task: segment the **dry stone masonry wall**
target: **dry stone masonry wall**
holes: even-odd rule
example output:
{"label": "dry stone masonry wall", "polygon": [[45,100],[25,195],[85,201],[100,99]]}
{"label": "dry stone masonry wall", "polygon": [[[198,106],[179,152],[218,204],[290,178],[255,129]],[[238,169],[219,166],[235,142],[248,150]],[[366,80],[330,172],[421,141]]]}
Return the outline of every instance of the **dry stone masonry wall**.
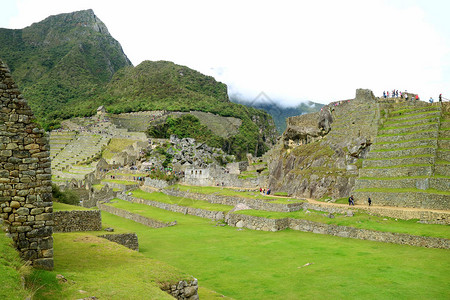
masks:
{"label": "dry stone masonry wall", "polygon": [[0,59],[0,200],[0,211],[2,227],[13,240],[15,246],[19,251],[23,259],[31,262],[32,266],[49,270],[53,269],[53,242],[52,235],[53,217],[51,177],[51,167],[48,138],[43,130],[38,127],[34,120],[33,113],[14,82],[6,65]]}
{"label": "dry stone masonry wall", "polygon": [[124,246],[132,250],[139,251],[138,237],[137,237],[136,233],[126,233],[124,234],[110,234],[102,235],[98,236],[108,240]]}
{"label": "dry stone masonry wall", "polygon": [[53,213],[54,221],[54,232],[65,232],[88,231],[100,231],[102,228],[101,215],[100,210],[91,210],[85,211],[78,210],[74,211],[58,211]]}
{"label": "dry stone masonry wall", "polygon": [[228,225],[240,228],[247,228],[255,230],[270,231],[276,231],[283,230],[288,228],[305,232],[311,232],[316,233],[356,239],[376,241],[390,243],[431,248],[435,248],[450,249],[450,240],[442,238],[419,236],[398,233],[384,232],[337,225],[320,223],[307,220],[287,218],[279,219],[272,219],[247,215],[237,214],[227,214],[226,221]]}
{"label": "dry stone masonry wall", "polygon": [[99,203],[97,203],[97,207],[101,210],[112,214],[121,217],[134,221],[149,227],[156,228],[160,228],[172,226],[176,224],[176,222],[174,223],[165,223],[161,222],[136,214],[129,212],[125,210],[110,206]]}

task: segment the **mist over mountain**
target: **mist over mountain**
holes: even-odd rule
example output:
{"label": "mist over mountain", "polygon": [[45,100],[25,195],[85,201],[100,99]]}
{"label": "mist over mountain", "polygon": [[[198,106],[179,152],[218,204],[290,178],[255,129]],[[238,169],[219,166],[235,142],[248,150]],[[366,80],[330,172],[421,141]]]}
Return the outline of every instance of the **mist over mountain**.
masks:
{"label": "mist over mountain", "polygon": [[263,91],[254,99],[250,100],[246,99],[240,94],[236,94],[230,95],[230,99],[232,102],[242,104],[251,107],[264,110],[271,115],[274,121],[277,130],[279,134],[282,134],[286,128],[286,119],[290,117],[318,111],[325,105],[323,104],[317,103],[310,101],[302,102],[297,105],[293,106],[287,106],[281,105],[282,101],[269,98]]}

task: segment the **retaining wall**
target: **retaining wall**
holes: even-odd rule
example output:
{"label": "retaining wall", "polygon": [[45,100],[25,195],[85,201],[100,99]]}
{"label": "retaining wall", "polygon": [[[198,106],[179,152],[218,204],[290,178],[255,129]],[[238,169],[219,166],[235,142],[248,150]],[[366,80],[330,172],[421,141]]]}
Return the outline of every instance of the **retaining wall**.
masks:
{"label": "retaining wall", "polygon": [[102,227],[100,210],[89,210],[83,211],[79,210],[77,211],[58,211],[53,213],[54,226],[53,229],[56,232],[63,232],[86,231],[100,231]]}
{"label": "retaining wall", "polygon": [[121,217],[134,221],[149,227],[156,228],[160,228],[172,226],[176,224],[172,223],[165,223],[161,222],[136,214],[117,208],[109,206],[99,203],[97,203],[97,207],[102,211],[104,211],[115,215]]}
{"label": "retaining wall", "polygon": [[210,211],[202,209],[189,207],[180,206],[175,204],[171,204],[148,200],[134,197],[122,193],[118,195],[120,199],[134,203],[143,204],[155,207],[174,212],[186,214],[214,220],[224,220],[225,216],[224,212],[220,211]]}
{"label": "retaining wall", "polygon": [[125,234],[108,234],[98,236],[109,240],[118,244],[120,244],[130,249],[137,251],[139,251],[138,236],[134,233],[127,233]]}
{"label": "retaining wall", "polygon": [[270,219],[252,216],[236,214],[228,214],[226,220],[228,225],[236,227],[267,231],[274,231],[283,230],[289,228],[296,230],[321,234],[326,234],[341,237],[375,241],[415,246],[431,248],[435,248],[450,249],[450,240],[441,238],[419,236],[397,233],[375,231],[351,227],[320,223],[306,220],[286,218],[282,219]]}
{"label": "retaining wall", "polygon": [[235,206],[240,203],[244,204],[252,208],[252,209],[268,211],[285,212],[290,212],[297,211],[303,208],[303,202],[287,204],[272,203],[264,202],[268,199],[253,199],[241,197],[226,196],[210,194],[203,194],[177,190],[173,189],[169,190],[163,190],[162,192],[168,195],[206,201],[213,203],[221,204],[226,205]]}

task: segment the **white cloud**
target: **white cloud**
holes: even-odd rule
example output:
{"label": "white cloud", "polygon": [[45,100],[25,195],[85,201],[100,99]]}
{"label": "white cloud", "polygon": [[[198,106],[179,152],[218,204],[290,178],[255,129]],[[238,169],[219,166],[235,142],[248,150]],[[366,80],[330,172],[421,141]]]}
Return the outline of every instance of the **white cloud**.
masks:
{"label": "white cloud", "polygon": [[449,77],[449,43],[429,21],[429,17],[421,6],[405,4],[396,7],[389,1],[354,1],[350,0],[332,1],[222,1],[144,1],[130,0],[119,3],[105,0],[75,1],[39,0],[17,0],[18,15],[11,18],[10,28],[22,28],[53,14],[91,8],[107,26],[111,33],[122,45],[125,52],[135,65],[144,60],[168,60],[183,64],[215,77],[229,85],[230,91],[237,91],[251,99],[263,91],[273,99],[282,99],[287,103],[309,100],[325,103],[339,99],[354,98],[355,88],[369,88],[379,95],[386,89],[406,89],[417,92],[424,98],[442,93],[450,95],[450,88],[444,80]]}

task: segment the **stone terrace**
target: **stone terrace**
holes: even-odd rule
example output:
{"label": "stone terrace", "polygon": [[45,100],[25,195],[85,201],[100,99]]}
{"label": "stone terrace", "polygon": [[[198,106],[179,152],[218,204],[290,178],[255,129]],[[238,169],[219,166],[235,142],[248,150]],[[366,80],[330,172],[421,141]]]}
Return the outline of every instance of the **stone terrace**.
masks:
{"label": "stone terrace", "polygon": [[448,209],[450,204],[450,197],[448,193],[450,185],[449,168],[449,157],[448,128],[447,121],[443,122],[441,106],[429,105],[423,102],[404,103],[383,105],[386,119],[382,120],[383,124],[380,128],[370,151],[364,160],[355,184],[355,198],[357,203],[365,203],[369,197],[379,205],[410,207],[419,207],[433,209]]}

